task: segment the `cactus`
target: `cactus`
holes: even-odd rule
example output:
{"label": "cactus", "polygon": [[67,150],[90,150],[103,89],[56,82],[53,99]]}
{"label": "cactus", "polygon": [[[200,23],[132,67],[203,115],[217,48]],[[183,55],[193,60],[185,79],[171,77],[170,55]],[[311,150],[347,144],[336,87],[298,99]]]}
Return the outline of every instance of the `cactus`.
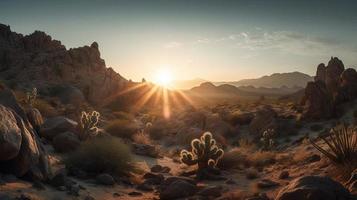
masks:
{"label": "cactus", "polygon": [[275,144],[274,139],[273,140],[275,133],[276,132],[272,129],[267,129],[269,130],[264,131],[261,138],[261,141],[263,145],[263,150],[269,150],[273,149],[273,148]]}
{"label": "cactus", "polygon": [[32,107],[37,97],[37,88],[33,88],[31,92],[27,92],[26,95],[26,104],[31,107]]}
{"label": "cactus", "polygon": [[214,169],[217,164],[219,160],[223,155],[224,153],[225,152],[216,145],[216,141],[212,136],[211,132],[207,132],[202,135],[200,139],[196,139],[192,140],[191,145],[192,151],[190,152],[186,150],[182,150],[181,153],[181,162],[187,165],[198,165],[198,171],[200,171],[209,168]]}
{"label": "cactus", "polygon": [[82,111],[80,122],[80,136],[81,140],[84,140],[90,137],[95,136],[98,134],[98,130],[97,125],[99,121],[100,113],[96,111],[90,112],[88,112]]}

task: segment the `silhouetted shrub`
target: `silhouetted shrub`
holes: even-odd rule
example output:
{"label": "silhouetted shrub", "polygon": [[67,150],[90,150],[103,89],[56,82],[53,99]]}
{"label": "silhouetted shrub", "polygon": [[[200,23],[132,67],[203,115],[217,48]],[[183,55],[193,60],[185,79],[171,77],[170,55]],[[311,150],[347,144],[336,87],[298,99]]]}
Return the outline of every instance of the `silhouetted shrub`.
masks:
{"label": "silhouetted shrub", "polygon": [[117,120],[110,121],[106,127],[105,128],[106,131],[113,136],[116,136],[125,139],[131,139],[134,134],[138,132],[139,128],[137,124],[135,122],[126,120],[116,119]]}
{"label": "silhouetted shrub", "polygon": [[101,173],[108,173],[118,175],[122,175],[126,174],[130,171],[132,167],[130,163],[131,159],[131,155],[129,147],[125,144],[119,139],[114,137],[99,137],[85,141],[87,142],[82,143],[78,150],[71,154],[69,156],[65,161],[66,167],[70,169],[80,169],[87,172],[96,174]]}
{"label": "silhouetted shrub", "polygon": [[321,145],[318,145],[315,140],[310,140],[311,144],[318,150],[328,158],[332,161],[337,164],[341,164],[347,166],[355,165],[357,162],[357,134],[356,127],[350,127],[344,124],[335,127],[331,129],[330,134],[317,138],[322,140],[327,148],[325,148]]}

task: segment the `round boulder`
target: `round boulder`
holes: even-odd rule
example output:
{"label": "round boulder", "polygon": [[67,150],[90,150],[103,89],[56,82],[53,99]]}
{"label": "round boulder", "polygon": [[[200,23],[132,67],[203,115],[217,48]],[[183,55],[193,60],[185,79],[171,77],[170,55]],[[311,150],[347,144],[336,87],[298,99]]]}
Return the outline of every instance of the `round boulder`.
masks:
{"label": "round boulder", "polygon": [[282,189],[278,194],[275,199],[276,200],[334,200],[350,200],[351,196],[348,190],[344,188],[341,184],[335,181],[328,177],[312,176],[304,176],[306,177],[299,178],[294,180],[287,186]]}
{"label": "round boulder", "polygon": [[47,139],[51,140],[57,135],[61,133],[69,131],[74,132],[76,132],[76,130],[78,123],[72,120],[62,116],[59,116],[55,117],[47,119],[41,127],[40,134],[41,136],[46,138]]}
{"label": "round boulder", "polygon": [[78,138],[74,133],[70,132],[66,132],[59,134],[53,138],[53,141],[52,141],[54,149],[58,152],[63,153],[69,152],[74,150],[78,148],[80,144],[80,140]]}

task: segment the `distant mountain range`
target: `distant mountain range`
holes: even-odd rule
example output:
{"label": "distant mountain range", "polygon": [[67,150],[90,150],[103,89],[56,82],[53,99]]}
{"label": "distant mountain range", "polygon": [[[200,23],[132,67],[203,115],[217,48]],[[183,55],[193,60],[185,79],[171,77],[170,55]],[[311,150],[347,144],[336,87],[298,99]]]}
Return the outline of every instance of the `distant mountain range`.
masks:
{"label": "distant mountain range", "polygon": [[[279,88],[283,87],[294,88],[302,88],[306,86],[307,82],[313,81],[313,77],[309,75],[299,72],[290,72],[286,73],[276,73],[269,75],[253,79],[244,79],[237,81],[216,82],[212,82],[215,86],[227,84],[232,85],[237,87],[246,86],[252,86],[256,88],[262,87],[267,88]],[[210,82],[210,81],[198,78],[190,80],[179,80],[173,81],[172,85],[173,85],[175,89],[190,89],[201,84],[206,82]]]}
{"label": "distant mountain range", "polygon": [[299,72],[290,72],[288,73],[275,73],[271,75],[258,78],[254,79],[244,79],[239,81],[225,82],[214,82],[215,85],[229,84],[237,87],[242,86],[252,86],[257,87],[274,88],[287,87],[291,88],[296,87],[305,87],[308,81],[313,81],[313,77],[303,73]]}

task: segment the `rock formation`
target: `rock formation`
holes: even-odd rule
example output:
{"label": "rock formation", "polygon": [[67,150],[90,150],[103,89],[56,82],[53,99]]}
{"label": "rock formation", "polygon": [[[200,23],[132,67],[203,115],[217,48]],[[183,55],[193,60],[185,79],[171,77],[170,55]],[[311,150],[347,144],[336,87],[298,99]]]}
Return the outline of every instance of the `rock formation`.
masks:
{"label": "rock formation", "polygon": [[50,174],[50,170],[48,161],[47,154],[41,142],[37,133],[29,121],[24,111],[18,104],[12,92],[6,88],[2,88],[0,91],[0,124],[1,122],[0,131],[0,172],[11,173],[19,177],[26,175],[32,179],[43,180],[48,178]]}
{"label": "rock formation", "polygon": [[351,68],[345,69],[343,62],[336,57],[332,57],[327,66],[322,63],[318,65],[316,74],[315,81],[308,83],[305,89],[305,93],[301,103],[304,107],[303,114],[303,119],[327,119],[332,117],[336,115],[336,107],[341,104],[355,99],[357,96],[357,73],[355,69]]}
{"label": "rock formation", "polygon": [[68,85],[79,88],[89,102],[98,104],[104,99],[109,97],[125,87],[127,81],[111,68],[107,68],[103,59],[101,59],[98,45],[95,41],[89,46],[80,47],[67,50],[64,45],[62,45],[60,41],[54,40],[44,32],[36,31],[33,33],[25,36],[11,31],[9,26],[0,24],[0,78],[6,81],[10,86],[22,88],[37,87],[43,93],[50,92],[52,87],[59,85]]}

